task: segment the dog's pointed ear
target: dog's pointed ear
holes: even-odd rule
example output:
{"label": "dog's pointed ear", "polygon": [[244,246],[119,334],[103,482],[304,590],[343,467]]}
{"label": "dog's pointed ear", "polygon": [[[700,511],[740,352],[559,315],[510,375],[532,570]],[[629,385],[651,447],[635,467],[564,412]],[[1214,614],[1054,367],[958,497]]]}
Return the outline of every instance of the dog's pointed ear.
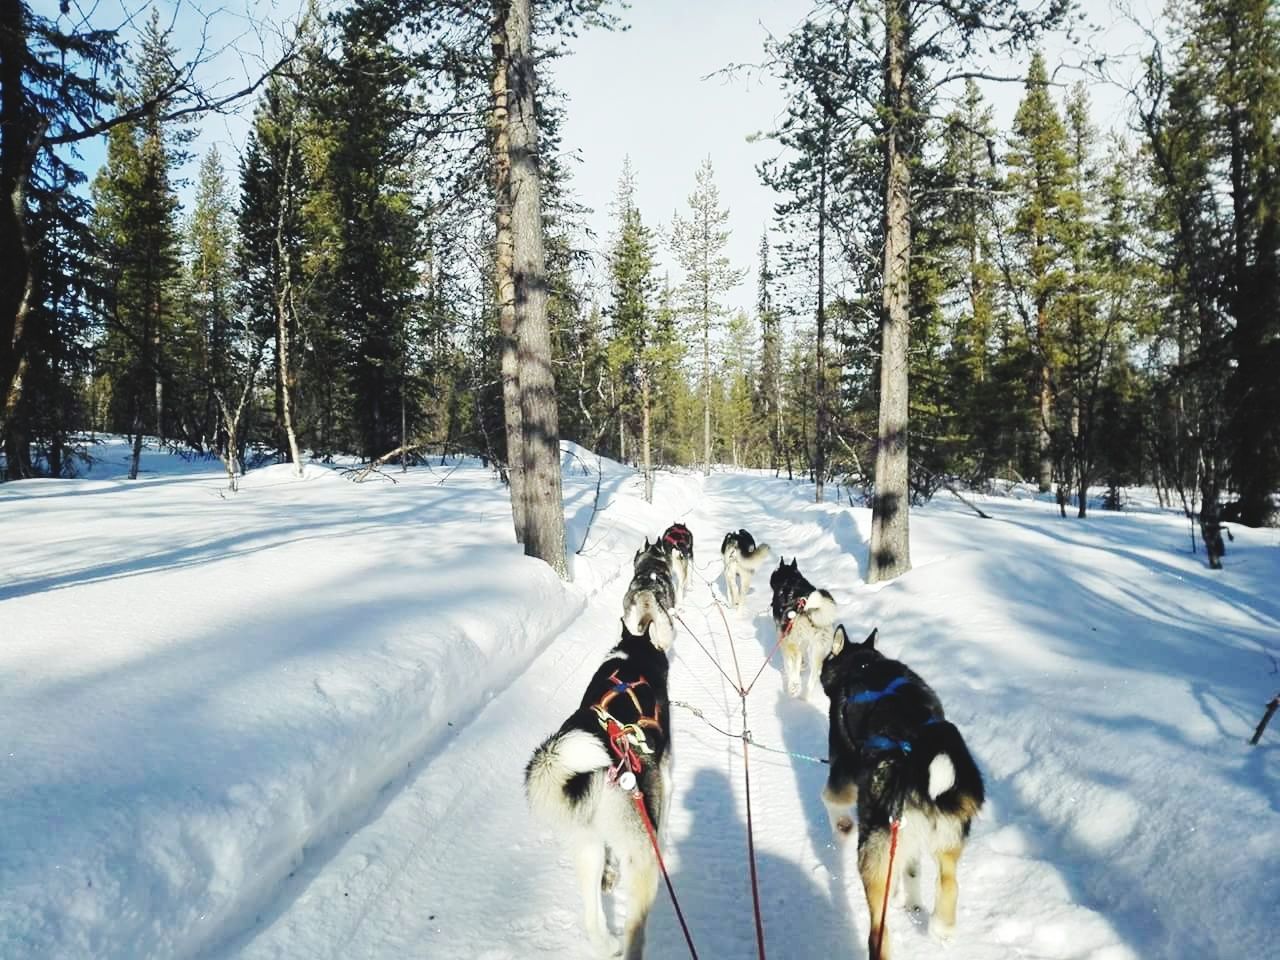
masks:
{"label": "dog's pointed ear", "polygon": [[843,624],[838,624],[834,631],[832,640],[831,651],[832,656],[839,655],[848,642],[847,633]]}
{"label": "dog's pointed ear", "polygon": [[877,627],[872,629],[872,630],[863,642],[863,645],[871,649],[875,649],[875,643],[878,632],[878,627]]}
{"label": "dog's pointed ear", "polygon": [[793,559],[790,565],[792,569],[798,571],[798,556]]}
{"label": "dog's pointed ear", "polygon": [[650,549],[651,543],[646,535],[644,542],[644,547],[642,552],[646,552]]}

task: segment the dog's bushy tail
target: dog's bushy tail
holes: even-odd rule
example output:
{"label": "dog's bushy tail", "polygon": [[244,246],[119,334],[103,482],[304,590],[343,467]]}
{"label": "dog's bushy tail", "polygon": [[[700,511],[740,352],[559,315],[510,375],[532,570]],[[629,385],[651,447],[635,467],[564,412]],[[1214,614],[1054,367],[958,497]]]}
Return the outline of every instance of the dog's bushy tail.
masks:
{"label": "dog's bushy tail", "polygon": [[912,754],[914,778],[913,786],[918,794],[927,798],[944,811],[972,819],[984,802],[984,786],[980,772],[958,729],[950,721],[940,720],[925,726],[917,736]]}
{"label": "dog's bushy tail", "polygon": [[834,627],[837,612],[835,602],[830,593],[822,589],[816,589],[810,593],[806,600],[804,612],[816,627]]}
{"label": "dog's bushy tail", "polygon": [[649,629],[649,638],[654,647],[664,652],[670,649],[674,636],[674,630],[671,618],[653,592],[645,590],[635,595],[623,618],[626,629],[634,635],[643,635],[647,625]]}
{"label": "dog's bushy tail", "polygon": [[610,755],[598,737],[580,729],[572,728],[552,735],[535,750],[525,769],[525,788],[531,810],[544,817],[555,818],[572,810],[583,797],[589,785],[585,780],[577,780],[577,790],[571,788],[571,783],[584,775],[608,768],[611,764]]}
{"label": "dog's bushy tail", "polygon": [[771,548],[768,543],[756,544],[753,550],[742,553],[742,559],[744,563],[748,568],[753,570],[759,567],[767,558],[771,552]]}

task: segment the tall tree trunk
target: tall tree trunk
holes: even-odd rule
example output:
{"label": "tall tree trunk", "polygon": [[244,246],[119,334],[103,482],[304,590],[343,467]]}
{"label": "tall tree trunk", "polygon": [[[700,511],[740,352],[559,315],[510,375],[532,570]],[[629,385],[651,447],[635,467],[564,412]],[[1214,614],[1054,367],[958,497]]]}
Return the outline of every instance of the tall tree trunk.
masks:
{"label": "tall tree trunk", "polygon": [[35,292],[34,253],[26,219],[26,192],[29,173],[46,128],[26,111],[22,71],[26,56],[26,22],[22,3],[17,0],[0,0],[0,264],[5,264],[0,271],[0,435],[6,455],[8,480],[32,475],[29,450],[24,432],[16,422],[27,368],[26,326]]}
{"label": "tall tree trunk", "polygon": [[703,388],[704,410],[704,475],[709,476],[711,471],[711,416],[710,412],[711,400],[710,361],[709,336],[710,328],[709,308],[704,297],[703,317]]}
{"label": "tall tree trunk", "polygon": [[653,497],[653,477],[651,457],[651,393],[649,372],[646,367],[642,367],[640,373],[642,409],[642,448],[644,483],[644,495],[646,502],[652,503]]}
{"label": "tall tree trunk", "polygon": [[886,0],[885,91],[888,127],[885,138],[885,195],[886,229],[883,274],[882,353],[880,367],[880,395],[868,583],[895,578],[910,569],[909,528],[908,388],[910,228],[910,171],[904,130],[910,107],[905,62],[908,39],[907,0]]}
{"label": "tall tree trunk", "polygon": [[823,503],[826,465],[826,443],[828,430],[825,367],[825,253],[826,203],[828,164],[827,127],[824,121],[822,150],[819,169],[817,258],[816,355],[816,411],[814,455],[815,477],[815,503]]}
{"label": "tall tree trunk", "polygon": [[281,195],[277,216],[275,244],[279,265],[280,287],[276,301],[277,324],[277,407],[281,420],[295,476],[301,477],[303,469],[292,416],[293,375],[290,361],[291,319],[296,317],[292,278],[292,259],[283,239],[286,217],[292,203],[292,163],[294,155],[292,132],[286,158]]}
{"label": "tall tree trunk", "polygon": [[511,211],[512,261],[514,270],[516,321],[519,345],[519,380],[524,448],[525,520],[525,554],[545,560],[562,579],[568,579],[558,427],[558,416],[547,311],[547,294],[541,201],[541,176],[535,102],[536,77],[531,35],[531,0],[511,0],[507,25],[507,40],[510,59],[509,88],[509,139],[512,207]]}
{"label": "tall tree trunk", "polygon": [[1042,301],[1037,304],[1037,330],[1041,363],[1038,375],[1038,448],[1039,460],[1038,487],[1041,493],[1047,492],[1052,488],[1053,468],[1052,443],[1050,428],[1052,413],[1052,375],[1048,359],[1048,305]]}
{"label": "tall tree trunk", "polygon": [[500,363],[506,445],[506,471],[510,488],[513,523],[516,541],[524,544],[526,533],[526,506],[523,427],[519,377],[519,356],[512,232],[512,191],[509,74],[513,66],[508,28],[512,13],[510,0],[494,0],[491,47],[493,59],[492,100],[490,120],[495,206],[495,290],[500,336]]}
{"label": "tall tree trunk", "polygon": [[136,392],[134,398],[134,414],[132,428],[132,448],[129,474],[127,479],[136,480],[139,472],[142,443],[142,431],[143,427],[142,410],[142,397]]}

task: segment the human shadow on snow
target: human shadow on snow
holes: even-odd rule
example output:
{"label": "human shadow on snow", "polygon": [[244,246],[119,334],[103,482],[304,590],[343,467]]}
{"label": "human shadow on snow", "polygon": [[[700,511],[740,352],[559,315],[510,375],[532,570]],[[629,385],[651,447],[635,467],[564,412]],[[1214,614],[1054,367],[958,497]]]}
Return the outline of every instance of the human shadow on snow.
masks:
{"label": "human shadow on snow", "polygon": [[[737,794],[726,772],[706,768],[697,772],[689,789],[674,799],[693,814],[687,835],[667,839],[674,848],[677,865],[671,878],[700,956],[718,958],[755,956],[756,946],[752,890],[748,865],[746,823]],[[766,952],[794,960],[828,960],[835,957],[854,957],[862,954],[842,903],[833,903],[828,892],[793,859],[767,851],[768,825],[758,807],[753,811],[759,891]],[[677,957],[688,952],[670,900],[663,891],[648,924],[647,956]],[[753,799],[758,805],[757,786],[753,779]]]}

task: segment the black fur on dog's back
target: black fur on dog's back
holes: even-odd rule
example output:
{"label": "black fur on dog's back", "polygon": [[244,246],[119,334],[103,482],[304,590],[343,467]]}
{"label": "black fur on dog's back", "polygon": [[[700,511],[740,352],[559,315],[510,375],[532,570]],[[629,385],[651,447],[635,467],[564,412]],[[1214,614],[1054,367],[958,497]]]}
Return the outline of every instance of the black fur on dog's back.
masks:
{"label": "black fur on dog's back", "polygon": [[[860,836],[872,829],[884,827],[905,808],[934,809],[937,813],[958,819],[964,836],[985,798],[983,778],[958,729],[946,719],[943,708],[934,690],[904,663],[887,658],[874,648],[875,631],[861,644],[844,643],[841,650],[825,658],[820,679],[829,699],[831,783],[851,782],[857,786]],[[935,797],[930,796],[930,766],[939,755],[945,755],[954,769],[954,783]]]}
{"label": "black fur on dog's back", "polygon": [[721,554],[725,553],[732,547],[736,547],[740,556],[749,557],[756,551],[756,542],[751,534],[744,528],[737,531],[727,533],[722,541]]}
{"label": "black fur on dog's back", "polygon": [[561,727],[538,747],[526,767],[525,780],[527,787],[541,764],[545,767],[553,762],[556,745],[572,732],[579,731],[595,738],[602,748],[601,756],[608,760],[592,770],[574,772],[562,770],[564,798],[569,807],[576,808],[589,800],[604,769],[617,761],[605,730],[593,706],[600,703],[617,683],[631,684],[640,706],[638,711],[628,692],[620,691],[606,705],[607,712],[622,725],[637,723],[643,717],[656,718],[658,729],[648,726],[643,729],[646,742],[652,753],[640,755],[643,767],[637,780],[652,822],[657,825],[661,807],[661,781],[657,769],[669,747],[668,656],[652,644],[647,628],[642,635],[631,634],[623,623],[621,638],[605,658],[586,687],[579,708],[565,720]]}

